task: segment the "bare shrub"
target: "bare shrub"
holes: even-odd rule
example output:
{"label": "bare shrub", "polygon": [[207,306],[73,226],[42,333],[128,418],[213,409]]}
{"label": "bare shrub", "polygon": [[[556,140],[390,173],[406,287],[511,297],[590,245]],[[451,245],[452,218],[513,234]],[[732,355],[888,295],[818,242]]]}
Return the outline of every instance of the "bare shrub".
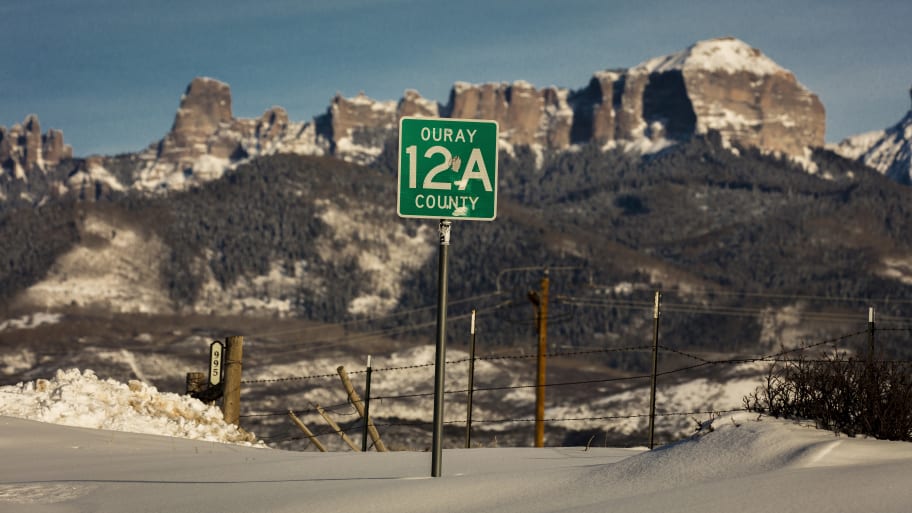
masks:
{"label": "bare shrub", "polygon": [[777,417],[811,419],[820,427],[853,436],[864,435],[890,440],[912,441],[912,362],[875,360],[871,357],[855,358],[844,352],[836,351],[822,355],[819,359],[809,359],[803,354],[794,359],[782,360],[773,363],[766,374],[765,383],[743,399],[745,408]]}

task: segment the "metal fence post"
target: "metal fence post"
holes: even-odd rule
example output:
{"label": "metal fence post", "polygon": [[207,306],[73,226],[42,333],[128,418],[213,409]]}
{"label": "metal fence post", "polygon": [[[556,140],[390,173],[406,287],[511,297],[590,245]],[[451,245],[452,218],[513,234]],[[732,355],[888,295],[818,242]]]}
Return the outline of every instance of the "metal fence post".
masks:
{"label": "metal fence post", "polygon": [[369,354],[367,358],[366,376],[364,406],[364,414],[362,436],[362,451],[367,452],[367,441],[369,434],[370,419],[369,415],[370,411],[370,393],[372,369],[371,362],[371,357]]}
{"label": "metal fence post", "polygon": [[655,416],[656,402],[657,372],[658,348],[659,331],[660,309],[660,299],[661,295],[660,291],[656,291],[655,295],[654,318],[653,346],[652,351],[652,366],[651,379],[650,402],[649,431],[649,437],[648,446],[650,450],[654,448]]}
{"label": "metal fence post", "polygon": [[869,339],[869,353],[868,357],[869,361],[873,361],[874,357],[875,349],[875,311],[874,307],[869,307],[868,335]]}
{"label": "metal fence post", "polygon": [[470,353],[468,377],[467,408],[466,435],[466,448],[471,448],[472,411],[473,407],[474,379],[474,374],[476,351],[476,310],[473,309],[471,315],[470,338]]}

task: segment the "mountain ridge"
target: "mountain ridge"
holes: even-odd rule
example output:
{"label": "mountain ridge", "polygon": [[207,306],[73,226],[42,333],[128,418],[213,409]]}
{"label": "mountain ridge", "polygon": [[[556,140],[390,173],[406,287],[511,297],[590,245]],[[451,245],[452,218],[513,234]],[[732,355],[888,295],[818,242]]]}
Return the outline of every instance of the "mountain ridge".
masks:
{"label": "mountain ridge", "polygon": [[698,42],[679,52],[645,61],[631,69],[595,72],[588,85],[576,90],[552,86],[539,89],[526,81],[475,84],[455,82],[446,105],[421,97],[417,91],[407,89],[400,100],[378,101],[361,94],[351,98],[335,95],[326,112],[308,121],[293,122],[282,107],[270,107],[258,118],[235,118],[232,112],[229,85],[205,76],[194,79],[183,94],[171,129],[161,140],[131,156],[95,157],[71,164],[51,189],[71,191],[135,189],[150,193],[184,189],[218,177],[228,169],[254,157],[279,153],[333,156],[350,162],[369,164],[379,157],[385,143],[394,139],[400,116],[433,116],[496,120],[500,125],[501,149],[509,154],[519,147],[530,147],[538,156],[535,165],[541,165],[546,153],[567,151],[592,142],[608,148],[620,147],[647,154],[710,132],[719,133],[726,144],[759,148],[806,162],[813,148],[824,146],[825,111],[818,97],[760,51],[735,38],[725,37]]}

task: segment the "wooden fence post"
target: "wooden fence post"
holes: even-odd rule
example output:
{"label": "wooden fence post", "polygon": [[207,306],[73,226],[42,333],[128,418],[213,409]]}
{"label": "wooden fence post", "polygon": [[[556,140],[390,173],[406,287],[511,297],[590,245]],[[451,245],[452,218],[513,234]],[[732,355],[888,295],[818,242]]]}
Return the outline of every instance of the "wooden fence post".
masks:
{"label": "wooden fence post", "polygon": [[242,371],[243,336],[233,336],[226,339],[227,346],[226,350],[227,356],[225,360],[226,365],[225,376],[223,407],[223,415],[226,422],[239,425],[240,407],[240,390]]}
{"label": "wooden fence post", "polygon": [[387,450],[370,418],[365,418],[365,407],[360,397],[355,390],[345,369],[344,366],[338,366],[337,371],[348,394],[349,399],[356,409],[361,417],[367,424],[369,434],[378,452],[386,452]]}
{"label": "wooden fence post", "polygon": [[301,429],[314,445],[322,452],[327,452],[325,447],[307,427],[295,414],[290,408],[288,414],[292,421],[296,424],[299,429]]}
{"label": "wooden fence post", "polygon": [[352,448],[353,451],[360,452],[360,450],[341,428],[325,411],[320,405],[314,404],[314,407],[335,432],[340,435],[343,441]]}
{"label": "wooden fence post", "polygon": [[206,389],[207,381],[207,374],[203,372],[188,372],[186,375],[186,394],[190,395],[201,392]]}

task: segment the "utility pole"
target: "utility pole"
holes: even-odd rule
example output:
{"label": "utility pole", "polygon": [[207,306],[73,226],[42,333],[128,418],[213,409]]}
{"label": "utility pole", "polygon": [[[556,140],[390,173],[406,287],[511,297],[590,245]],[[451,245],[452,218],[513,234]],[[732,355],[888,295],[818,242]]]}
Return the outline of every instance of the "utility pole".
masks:
{"label": "utility pole", "polygon": [[530,291],[527,296],[536,309],[536,320],[538,335],[537,366],[536,394],[535,441],[535,447],[544,447],[544,420],[545,398],[546,371],[547,335],[547,326],[549,283],[549,271],[545,268],[540,287],[540,292]]}

